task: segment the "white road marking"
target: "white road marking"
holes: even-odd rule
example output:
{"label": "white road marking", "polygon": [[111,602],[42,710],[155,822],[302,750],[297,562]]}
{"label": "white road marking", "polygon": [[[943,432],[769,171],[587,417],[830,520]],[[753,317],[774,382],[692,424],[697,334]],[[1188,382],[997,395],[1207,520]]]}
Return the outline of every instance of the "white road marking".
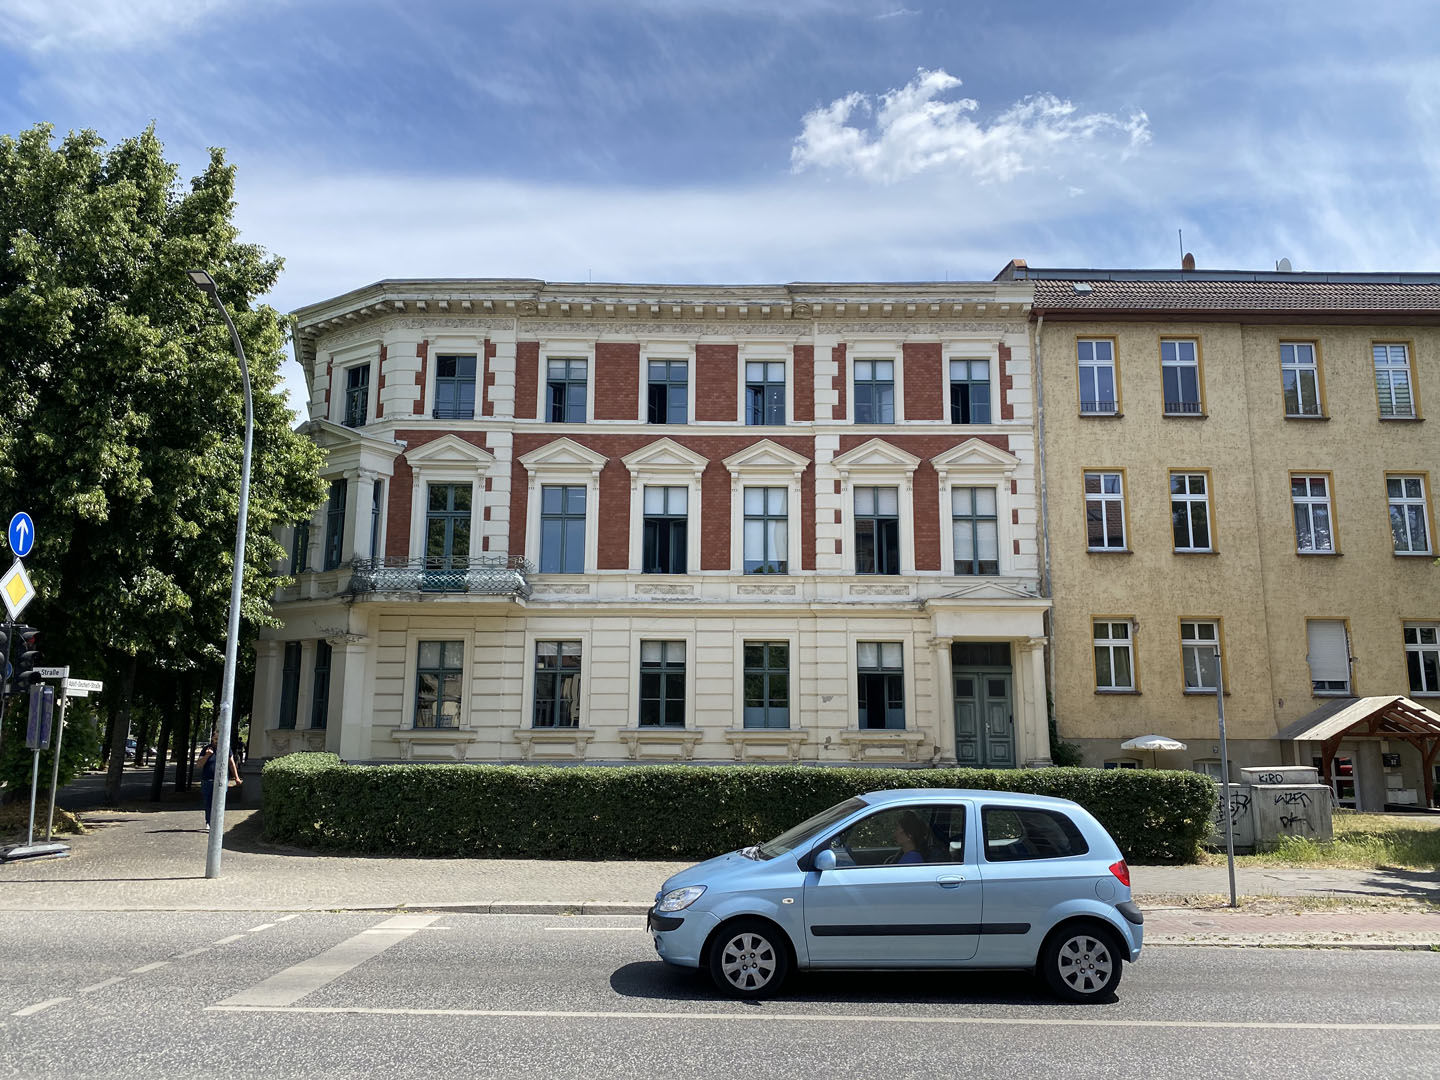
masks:
{"label": "white road marking", "polygon": [[313,1007],[239,1004],[234,997],[205,1010],[224,1012],[270,1012],[308,1014],[336,1014],[490,1018],[635,1020],[649,1023],[659,1020],[793,1022],[809,1024],[827,1022],[917,1025],[1113,1028],[1139,1028],[1354,1031],[1359,1032],[1392,1031],[1420,1032],[1440,1030],[1440,1023],[1312,1023],[1302,1022],[1085,1019],[1041,1018],[929,1017],[886,1015],[788,1014],[763,1011],[714,1013],[449,1009],[445,1008]]}
{"label": "white road marking", "polygon": [[235,942],[242,939],[246,936],[241,933],[237,933],[212,942],[213,947]]}
{"label": "white road marking", "polygon": [[291,920],[298,917],[302,913],[294,912],[281,917],[276,920],[277,923]]}
{"label": "white road marking", "polygon": [[17,1017],[27,1017],[38,1013],[53,1006],[70,1000],[70,997],[57,997],[28,1006],[12,1013],[11,1015]]}
{"label": "white road marking", "polygon": [[77,992],[81,994],[87,994],[107,987],[125,981],[124,977],[120,976],[115,976],[92,985],[82,988]]}
{"label": "white road marking", "polygon": [[175,959],[181,959],[190,958],[210,951],[210,947],[200,947],[176,955]]}
{"label": "white road marking", "polygon": [[588,926],[549,926],[542,928],[549,931],[605,932],[605,931],[633,933],[645,933],[644,927],[639,925],[625,927],[603,926],[592,927]]}
{"label": "white road marking", "polygon": [[277,923],[265,923],[255,927],[250,928],[246,933],[255,933],[273,928]]}
{"label": "white road marking", "polygon": [[162,960],[131,969],[130,974],[141,974],[149,972],[168,965],[171,962],[167,960]]}
{"label": "white road marking", "polygon": [[288,1007],[301,998],[323,987],[367,960],[376,956],[439,919],[439,915],[403,915],[391,918],[342,942],[325,952],[293,966],[221,1002],[222,1007]]}

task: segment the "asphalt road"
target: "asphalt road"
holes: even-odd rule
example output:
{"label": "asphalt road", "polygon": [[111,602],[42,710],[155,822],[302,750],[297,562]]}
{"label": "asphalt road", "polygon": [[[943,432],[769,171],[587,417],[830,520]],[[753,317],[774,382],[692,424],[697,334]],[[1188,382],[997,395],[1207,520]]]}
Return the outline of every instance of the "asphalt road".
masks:
{"label": "asphalt road", "polygon": [[253,913],[233,912],[13,913],[0,922],[0,1074],[27,1078],[340,1077],[435,1080],[447,1076],[544,1078],[755,1076],[814,1080],[818,1077],[1131,1077],[1344,1076],[1348,1079],[1440,1076],[1440,954],[1425,952],[1155,947],[1127,971],[1116,1003],[1062,1006],[1024,974],[838,974],[798,976],[778,1000],[755,1005],[719,999],[701,977],[661,966],[639,921],[632,917],[507,916],[458,914]]}

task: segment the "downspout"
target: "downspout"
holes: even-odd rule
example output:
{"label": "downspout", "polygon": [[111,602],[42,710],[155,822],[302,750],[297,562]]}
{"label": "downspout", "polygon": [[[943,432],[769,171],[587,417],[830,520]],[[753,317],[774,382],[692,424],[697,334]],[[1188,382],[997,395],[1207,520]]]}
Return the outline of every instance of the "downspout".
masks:
{"label": "downspout", "polygon": [[1046,647],[1046,689],[1047,751],[1050,714],[1050,703],[1053,698],[1055,679],[1054,617],[1051,584],[1051,566],[1048,533],[1048,474],[1046,466],[1044,386],[1042,348],[1044,314],[1039,314],[1031,330],[1032,352],[1034,359],[1034,397],[1036,421],[1040,535],[1042,559],[1041,568],[1040,595],[1052,599],[1052,607],[1046,614],[1048,643]]}

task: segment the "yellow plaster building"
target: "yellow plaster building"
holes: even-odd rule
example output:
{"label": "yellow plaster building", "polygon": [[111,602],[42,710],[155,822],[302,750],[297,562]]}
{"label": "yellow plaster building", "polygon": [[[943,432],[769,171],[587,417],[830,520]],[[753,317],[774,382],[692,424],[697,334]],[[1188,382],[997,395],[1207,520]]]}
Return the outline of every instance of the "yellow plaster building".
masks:
{"label": "yellow plaster building", "polygon": [[[1033,284],[1032,334],[1039,391],[1044,575],[1053,603],[1049,677],[1059,735],[1081,747],[1087,765],[1150,767],[1152,755],[1120,749],[1124,740],[1153,732],[1184,741],[1188,749],[1157,754],[1152,763],[1219,774],[1215,649],[1219,648],[1231,768],[1326,761],[1339,797],[1373,808],[1433,799],[1440,728],[1440,568],[1437,564],[1433,483],[1440,474],[1440,438],[1426,408],[1440,408],[1440,275],[1265,273],[1210,271],[1035,270],[1016,261],[999,278]],[[1344,709],[1373,722],[1337,734],[1322,722]],[[1422,735],[1396,735],[1385,708]]]}

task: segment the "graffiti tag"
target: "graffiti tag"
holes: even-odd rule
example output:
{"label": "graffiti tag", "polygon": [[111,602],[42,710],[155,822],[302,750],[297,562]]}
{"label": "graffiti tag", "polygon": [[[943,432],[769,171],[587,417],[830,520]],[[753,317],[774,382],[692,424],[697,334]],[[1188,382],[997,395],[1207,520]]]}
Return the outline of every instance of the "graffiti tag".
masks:
{"label": "graffiti tag", "polygon": [[1310,800],[1309,793],[1301,791],[1294,791],[1274,795],[1274,804],[1291,806],[1298,805],[1308,807]]}

